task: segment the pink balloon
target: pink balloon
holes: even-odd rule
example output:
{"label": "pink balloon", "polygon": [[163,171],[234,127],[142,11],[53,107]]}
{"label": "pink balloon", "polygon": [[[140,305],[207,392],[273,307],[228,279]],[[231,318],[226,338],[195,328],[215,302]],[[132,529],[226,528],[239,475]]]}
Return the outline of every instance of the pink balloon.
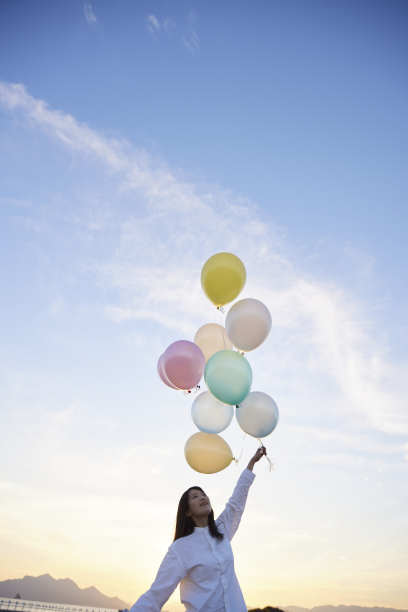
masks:
{"label": "pink balloon", "polygon": [[187,390],[194,388],[198,383],[202,377],[205,365],[205,358],[203,353],[199,347],[194,343],[186,340],[180,340],[171,344],[162,355],[163,359],[162,365],[163,371],[170,383],[177,388]]}
{"label": "pink balloon", "polygon": [[161,379],[165,384],[171,388],[176,389],[178,388],[172,384],[167,377],[164,371],[163,366],[163,353],[158,360],[157,369],[158,373]]}

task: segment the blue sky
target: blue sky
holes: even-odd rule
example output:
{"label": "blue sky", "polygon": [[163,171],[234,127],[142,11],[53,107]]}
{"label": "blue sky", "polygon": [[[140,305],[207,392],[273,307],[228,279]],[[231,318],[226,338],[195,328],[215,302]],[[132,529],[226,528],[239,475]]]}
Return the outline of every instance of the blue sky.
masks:
{"label": "blue sky", "polygon": [[204,7],[193,3],[157,4],[138,2],[104,3],[94,4],[86,21],[82,2],[2,3],[1,72],[5,81],[24,83],[34,97],[45,99],[51,106],[70,113],[92,127],[127,138],[200,181],[220,184],[255,200],[272,222],[291,229],[292,243],[307,255],[319,241],[345,277],[350,276],[348,262],[342,263],[336,243],[355,244],[369,256],[375,251],[378,277],[383,289],[404,298],[397,261],[404,261],[403,224],[395,221],[405,195],[406,126],[403,120],[406,88],[406,8],[403,2],[355,2],[349,8],[338,2],[284,3],[259,2],[255,7],[240,2]]}
{"label": "blue sky", "polygon": [[[171,538],[178,495],[197,478],[185,464],[182,448],[193,429],[188,399],[162,386],[155,372],[157,358],[172,340],[190,338],[205,321],[223,321],[200,290],[200,267],[215,251],[228,250],[239,255],[247,267],[248,281],[242,296],[262,299],[271,311],[274,329],[266,343],[249,356],[254,372],[254,389],[269,392],[280,406],[281,422],[267,443],[278,469],[271,474],[260,464],[247,518],[236,544],[237,566],[248,604],[308,605],[346,603],[408,607],[405,476],[408,456],[406,325],[407,77],[407,8],[405,2],[226,2],[222,4],[190,2],[2,2],[0,9],[0,117],[2,312],[1,428],[11,433],[0,452],[4,478],[0,483],[8,501],[0,512],[5,527],[0,543],[10,554],[0,565],[0,579],[47,572],[132,600],[148,586]],[[220,506],[239,472],[233,467],[212,478],[197,476]],[[235,422],[224,435],[238,455],[243,441]],[[261,525],[271,536],[255,542],[250,524]],[[134,559],[134,541],[144,541],[145,560]],[[256,554],[263,562],[255,575],[249,560]],[[153,542],[149,535],[153,516],[160,524]],[[244,461],[257,444],[244,442]]]}

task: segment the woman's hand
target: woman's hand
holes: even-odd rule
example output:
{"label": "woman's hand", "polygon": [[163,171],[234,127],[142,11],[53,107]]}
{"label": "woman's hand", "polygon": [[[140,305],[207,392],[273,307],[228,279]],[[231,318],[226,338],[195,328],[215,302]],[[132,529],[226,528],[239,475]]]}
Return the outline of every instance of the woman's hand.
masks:
{"label": "woman's hand", "polygon": [[254,464],[260,460],[263,456],[267,454],[266,448],[264,446],[260,446],[262,447],[258,448],[254,455],[249,462],[247,468],[251,471],[253,470]]}

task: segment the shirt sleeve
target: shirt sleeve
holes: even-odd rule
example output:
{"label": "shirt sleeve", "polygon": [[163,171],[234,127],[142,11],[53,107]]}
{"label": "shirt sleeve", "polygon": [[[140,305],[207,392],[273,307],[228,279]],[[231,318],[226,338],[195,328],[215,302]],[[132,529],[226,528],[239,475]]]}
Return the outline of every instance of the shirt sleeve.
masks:
{"label": "shirt sleeve", "polygon": [[216,523],[222,525],[229,540],[231,540],[238,528],[245,506],[249,489],[252,483],[255,478],[255,474],[250,470],[246,468],[240,476],[232,494],[232,495],[228,501],[224,510],[217,519]]}
{"label": "shirt sleeve", "polygon": [[160,566],[155,579],[149,590],[140,597],[130,609],[130,612],[159,612],[162,608],[186,573],[179,557],[174,549],[171,545]]}

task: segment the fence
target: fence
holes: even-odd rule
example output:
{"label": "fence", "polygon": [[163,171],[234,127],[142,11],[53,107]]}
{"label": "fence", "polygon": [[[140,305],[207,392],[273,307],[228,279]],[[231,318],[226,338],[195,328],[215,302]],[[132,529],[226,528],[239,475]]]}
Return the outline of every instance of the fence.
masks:
{"label": "fence", "polygon": [[8,598],[0,597],[0,612],[116,612],[118,611],[108,608],[101,608],[89,606],[84,606],[46,602],[32,601],[15,598]]}

